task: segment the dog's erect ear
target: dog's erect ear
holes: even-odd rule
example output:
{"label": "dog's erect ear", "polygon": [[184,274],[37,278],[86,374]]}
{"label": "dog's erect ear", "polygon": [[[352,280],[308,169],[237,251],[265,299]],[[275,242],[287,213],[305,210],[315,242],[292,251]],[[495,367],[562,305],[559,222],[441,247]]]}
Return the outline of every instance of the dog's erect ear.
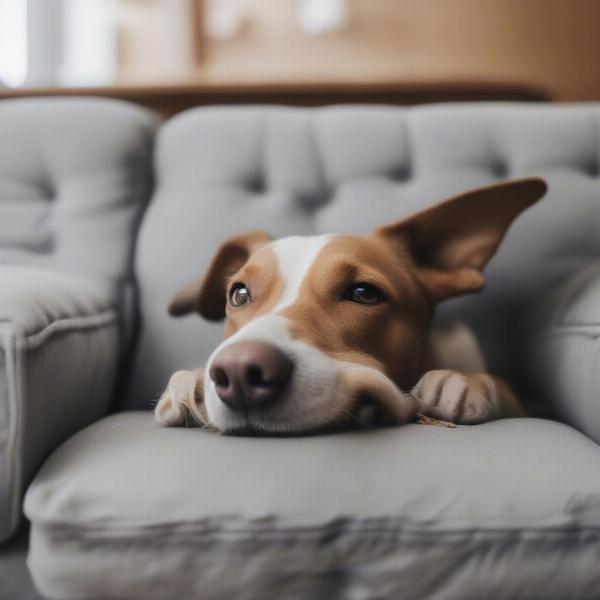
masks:
{"label": "dog's erect ear", "polygon": [[222,320],[225,316],[226,296],[226,286],[228,277],[240,269],[255,250],[272,239],[270,235],[262,230],[248,232],[228,239],[222,243],[212,260],[204,277],[187,285],[176,294],[168,308],[169,313],[174,316],[179,316],[198,311],[207,320]]}
{"label": "dog's erect ear", "polygon": [[435,303],[454,296],[480,290],[486,284],[481,272],[498,247],[509,226],[518,215],[545,194],[547,187],[542,179],[530,178],[493,185],[460,194],[400,222],[377,229],[374,235],[395,246],[399,252],[404,253],[408,250],[418,269],[419,277]]}

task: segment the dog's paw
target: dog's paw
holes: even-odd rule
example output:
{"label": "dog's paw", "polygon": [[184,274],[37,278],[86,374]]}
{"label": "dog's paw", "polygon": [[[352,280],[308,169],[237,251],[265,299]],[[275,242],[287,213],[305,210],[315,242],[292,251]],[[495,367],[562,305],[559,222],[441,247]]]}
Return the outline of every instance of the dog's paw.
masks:
{"label": "dog's paw", "polygon": [[155,418],[161,425],[174,427],[181,426],[194,426],[203,425],[206,420],[203,414],[202,399],[202,370],[188,371],[182,370],[174,373],[171,377],[166,389],[161,396],[155,408]]}
{"label": "dog's paw", "polygon": [[440,419],[462,424],[475,424],[498,418],[498,395],[495,384],[492,378],[485,374],[466,375],[456,371],[446,370],[433,370],[426,373],[412,390],[413,396],[417,399],[422,413]]}

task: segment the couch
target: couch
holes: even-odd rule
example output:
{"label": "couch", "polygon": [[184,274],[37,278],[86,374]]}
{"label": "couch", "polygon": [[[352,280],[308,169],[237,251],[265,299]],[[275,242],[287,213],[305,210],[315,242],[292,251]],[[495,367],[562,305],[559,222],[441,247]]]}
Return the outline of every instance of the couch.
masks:
{"label": "couch", "polygon": [[66,438],[108,411],[123,354],[131,340],[130,328],[134,315],[132,257],[134,234],[151,186],[151,155],[156,119],[149,113],[124,103],[89,99],[50,99],[42,100],[4,100],[0,106],[0,541],[9,537],[19,522],[23,489],[47,454]]}
{"label": "couch", "polygon": [[[600,105],[445,104],[410,108],[356,106],[307,109],[276,107],[199,108],[187,111],[158,126],[149,114],[121,102],[73,100],[0,103],[0,131],[14,143],[0,147],[0,316],[2,330],[0,392],[1,525],[5,538],[14,528],[25,487],[24,512],[31,525],[28,564],[37,587],[45,597],[61,599],[407,599],[592,599],[600,597],[600,236]],[[174,370],[199,366],[221,337],[221,327],[192,316],[174,321],[164,310],[174,290],[200,274],[221,239],[242,229],[265,228],[275,235],[366,231],[466,189],[504,179],[533,175],[544,177],[550,186],[546,198],[519,218],[487,270],[488,285],[483,293],[449,302],[440,309],[439,321],[463,319],[477,332],[491,370],[508,378],[536,416],[452,429],[415,424],[381,430],[291,438],[226,437],[198,429],[164,429],[155,424],[150,409]],[[154,144],[151,195],[148,156]]]}

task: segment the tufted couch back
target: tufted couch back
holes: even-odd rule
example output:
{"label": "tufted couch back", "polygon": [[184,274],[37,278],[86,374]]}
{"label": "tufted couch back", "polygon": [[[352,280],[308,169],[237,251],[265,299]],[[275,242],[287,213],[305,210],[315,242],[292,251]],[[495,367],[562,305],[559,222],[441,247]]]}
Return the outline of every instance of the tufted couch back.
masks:
{"label": "tufted couch back", "polygon": [[515,381],[518,377],[518,323],[524,307],[533,305],[555,283],[577,267],[599,255],[600,212],[600,107],[595,105],[466,104],[425,106],[416,108],[338,107],[321,109],[259,108],[204,108],[191,110],[172,119],[160,131],[155,154],[156,189],[139,236],[136,267],[141,293],[141,333],[128,406],[146,407],[161,391],[172,371],[201,365],[221,338],[223,326],[205,323],[195,315],[178,320],[168,317],[165,308],[176,289],[201,275],[215,248],[226,237],[246,229],[265,228],[275,236],[332,232],[366,232],[377,225],[403,217],[461,191],[505,179],[536,175],[548,180],[550,193],[516,222],[487,271],[489,284],[484,293],[451,301],[441,307],[440,318],[461,318],[469,322],[482,340],[491,368]]}
{"label": "tufted couch back", "polygon": [[149,165],[156,120],[146,111],[123,102],[103,99],[9,99],[1,102],[0,123],[0,264],[36,265],[71,272],[114,285],[124,281],[131,275],[131,261],[134,231],[148,193],[150,180]]}

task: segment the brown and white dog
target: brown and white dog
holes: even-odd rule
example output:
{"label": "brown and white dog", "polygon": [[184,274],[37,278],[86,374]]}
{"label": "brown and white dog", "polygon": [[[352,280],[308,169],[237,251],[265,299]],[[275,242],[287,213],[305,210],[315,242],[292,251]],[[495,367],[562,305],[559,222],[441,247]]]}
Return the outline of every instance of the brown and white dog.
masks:
{"label": "brown and white dog", "polygon": [[481,290],[485,283],[482,272],[515,217],[545,194],[546,185],[541,179],[523,179],[466,192],[406,219],[378,229],[368,236],[328,235],[283,238],[276,241],[260,230],[231,238],[222,244],[203,278],[178,292],[168,309],[173,316],[195,311],[210,321],[226,319],[225,339],[211,355],[205,369],[175,372],[155,409],[156,420],[167,426],[208,425],[224,433],[297,434],[357,424],[401,424],[414,418],[417,412],[466,425],[524,413],[506,382],[487,374],[476,344],[466,327],[457,327],[449,338],[431,331],[433,308],[444,299]]}

